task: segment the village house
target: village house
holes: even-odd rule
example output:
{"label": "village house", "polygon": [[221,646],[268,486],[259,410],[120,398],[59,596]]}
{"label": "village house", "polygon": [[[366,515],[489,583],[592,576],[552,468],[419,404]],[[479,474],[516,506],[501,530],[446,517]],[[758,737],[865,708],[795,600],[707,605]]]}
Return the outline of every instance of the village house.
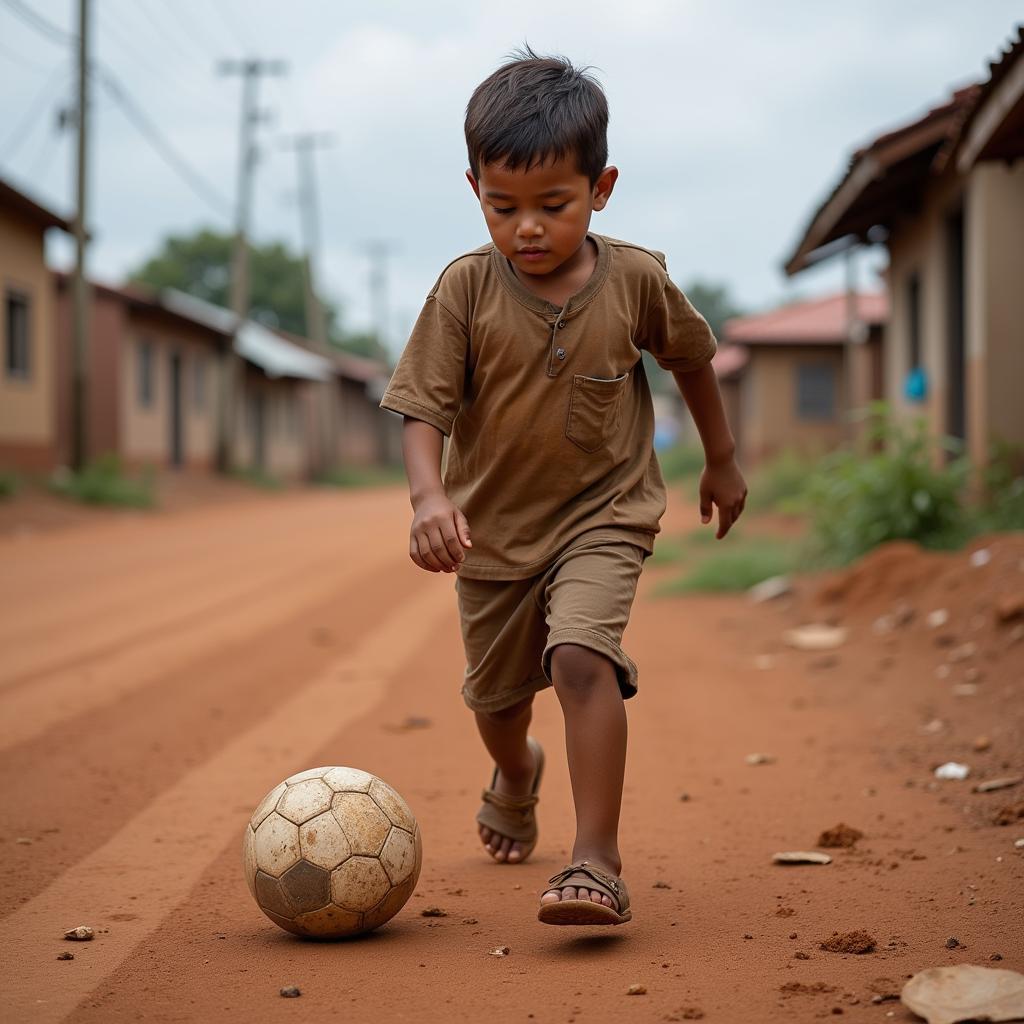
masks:
{"label": "village house", "polygon": [[1024,118],[1024,27],[1019,27],[1007,51],[991,63],[988,80],[955,92],[949,100],[911,123],[884,134],[855,152],[845,175],[812,218],[785,267],[791,275],[852,245],[884,241],[890,255],[887,276],[890,316],[885,333],[884,395],[896,414],[924,416],[933,435],[961,438],[975,465],[985,465],[997,443],[1024,444],[1024,404],[1019,397],[1024,376]]}
{"label": "village house", "polygon": [[[725,322],[721,347],[713,361],[740,458],[749,463],[789,450],[814,455],[830,450],[851,436],[854,412],[883,394],[882,329],[888,308],[884,294],[858,293],[852,305],[848,294],[842,293],[794,303],[763,313],[733,318]],[[864,383],[854,387],[857,378],[850,365],[851,323],[855,332],[856,358],[869,368]]]}
{"label": "village house", "polygon": [[44,239],[50,229],[71,232],[70,222],[0,179],[0,299],[3,305],[0,325],[3,366],[0,370],[0,470],[44,471],[55,465],[57,444],[56,348],[53,292],[44,254]]}

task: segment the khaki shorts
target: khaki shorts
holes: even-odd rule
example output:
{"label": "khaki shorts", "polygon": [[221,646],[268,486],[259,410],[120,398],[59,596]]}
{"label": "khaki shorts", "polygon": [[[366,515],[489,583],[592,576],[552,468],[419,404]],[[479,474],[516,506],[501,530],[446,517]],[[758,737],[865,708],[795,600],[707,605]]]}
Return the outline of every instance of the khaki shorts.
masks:
{"label": "khaki shorts", "polygon": [[637,667],[619,645],[627,623],[646,551],[603,530],[585,533],[569,544],[543,573],[524,580],[483,580],[455,577],[467,664],[462,692],[466,704],[475,711],[491,712],[501,710],[551,684],[551,651],[560,643],[580,645],[604,655],[614,664],[624,700],[637,693]]}

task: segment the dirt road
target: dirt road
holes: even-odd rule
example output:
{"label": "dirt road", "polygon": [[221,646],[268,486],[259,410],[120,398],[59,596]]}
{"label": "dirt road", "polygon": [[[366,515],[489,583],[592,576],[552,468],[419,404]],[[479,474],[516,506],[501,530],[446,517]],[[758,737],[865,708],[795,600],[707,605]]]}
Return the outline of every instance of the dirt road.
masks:
{"label": "dirt road", "polygon": [[[920,618],[937,600],[941,568],[868,586],[848,579],[825,614],[850,626],[850,638],[834,655],[811,655],[783,648],[780,631],[817,613],[810,591],[758,608],[741,598],[653,598],[659,570],[648,567],[625,643],[641,668],[641,696],[633,703],[622,852],[634,899],[634,923],[610,932],[547,928],[535,922],[536,893],[564,860],[570,838],[570,800],[557,707],[550,691],[539,699],[536,732],[551,754],[540,807],[542,842],[527,866],[493,866],[477,846],[472,820],[489,767],[458,694],[462,664],[451,577],[419,573],[403,554],[408,505],[400,490],[285,495],[0,539],[0,872],[0,1016],[6,1021],[417,1021],[421,1022],[804,1021],[839,1015],[854,1022],[916,1019],[891,998],[908,974],[927,966],[967,962],[1024,968],[1024,822],[996,827],[993,815],[1024,800],[1024,787],[974,795],[971,782],[1024,769],[1024,645],[1011,625],[992,622],[987,595],[1021,586],[1024,541],[994,541],[977,612],[958,590],[949,644],[929,635]],[[306,943],[277,930],[253,905],[240,871],[239,840],[251,808],[281,777],[318,764],[353,764],[382,776],[406,796],[422,826],[426,854],[419,889],[396,920],[364,940],[339,944]],[[822,867],[775,867],[775,851],[814,848],[820,832],[841,822],[863,830],[864,838]],[[877,606],[907,591],[919,595],[914,620],[872,629]],[[864,956],[825,952],[821,940],[857,928],[871,933],[877,948]],[[934,782],[932,768],[944,760],[968,761],[974,775],[965,782]],[[63,931],[81,923],[98,930],[92,943],[64,943]],[[670,511],[669,528],[696,517],[682,504]],[[301,999],[280,999],[279,987],[299,985]],[[951,662],[950,652],[968,641],[976,650]],[[401,728],[410,715],[430,720],[426,728]],[[770,764],[747,764],[755,751],[772,755]],[[423,918],[426,906],[443,907],[447,917]]]}

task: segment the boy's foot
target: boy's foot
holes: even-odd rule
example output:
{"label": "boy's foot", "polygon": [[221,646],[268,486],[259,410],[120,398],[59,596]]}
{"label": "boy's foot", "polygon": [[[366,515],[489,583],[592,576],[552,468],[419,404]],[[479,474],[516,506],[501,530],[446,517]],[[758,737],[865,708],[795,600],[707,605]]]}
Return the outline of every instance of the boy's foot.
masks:
{"label": "boy's foot", "polygon": [[543,923],[562,925],[600,925],[625,923],[631,919],[629,895],[624,882],[611,869],[604,869],[589,860],[580,860],[564,868],[549,880],[550,888],[542,894],[537,918]]}
{"label": "boy's foot", "polygon": [[504,863],[521,863],[529,856],[537,842],[537,826],[535,808],[538,801],[538,790],[544,768],[544,755],[540,743],[528,736],[527,743],[532,755],[532,775],[507,780],[495,766],[490,788],[483,790],[483,804],[477,815],[480,838],[485,848],[496,861]]}

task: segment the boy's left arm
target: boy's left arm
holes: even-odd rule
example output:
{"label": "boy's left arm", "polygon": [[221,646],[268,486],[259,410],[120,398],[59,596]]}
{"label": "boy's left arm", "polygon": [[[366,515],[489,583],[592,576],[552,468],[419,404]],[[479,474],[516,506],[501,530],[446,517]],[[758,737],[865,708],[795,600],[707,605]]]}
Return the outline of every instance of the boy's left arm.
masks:
{"label": "boy's left arm", "polygon": [[706,465],[700,480],[699,499],[701,522],[706,524],[711,521],[713,504],[718,506],[719,523],[716,538],[722,539],[743,511],[747,494],[746,484],[735,459],[735,442],[726,418],[716,374],[711,364],[707,363],[699,369],[687,372],[673,370],[673,376],[693,418],[704,447]]}

